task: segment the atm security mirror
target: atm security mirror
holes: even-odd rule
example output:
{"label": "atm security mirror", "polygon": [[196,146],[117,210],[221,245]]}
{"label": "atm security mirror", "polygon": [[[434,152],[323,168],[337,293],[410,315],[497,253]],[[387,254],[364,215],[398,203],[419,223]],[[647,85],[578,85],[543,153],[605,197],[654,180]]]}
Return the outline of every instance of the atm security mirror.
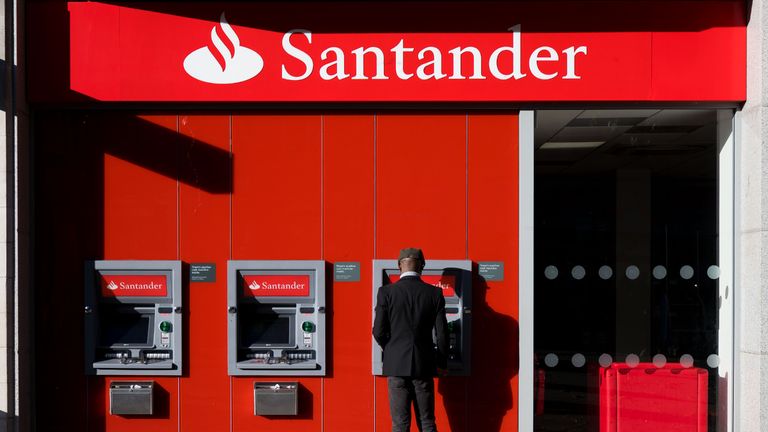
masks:
{"label": "atm security mirror", "polygon": [[86,263],[85,312],[85,372],[92,375],[181,375],[182,363],[181,270],[181,263],[177,261],[91,261]]}
{"label": "atm security mirror", "polygon": [[263,376],[325,376],[325,261],[229,261],[228,268],[228,368],[230,375]]}
{"label": "atm security mirror", "polygon": [[[468,260],[427,260],[422,275],[422,280],[437,287],[441,288],[446,304],[445,310],[449,333],[449,347],[448,370],[449,375],[469,375],[471,368],[470,362],[471,344],[471,312],[472,302],[471,297],[472,263]],[[373,260],[373,276],[372,303],[374,318],[377,295],[379,287],[399,280],[399,270],[397,260]],[[372,371],[374,375],[382,375],[382,349],[372,337]]]}

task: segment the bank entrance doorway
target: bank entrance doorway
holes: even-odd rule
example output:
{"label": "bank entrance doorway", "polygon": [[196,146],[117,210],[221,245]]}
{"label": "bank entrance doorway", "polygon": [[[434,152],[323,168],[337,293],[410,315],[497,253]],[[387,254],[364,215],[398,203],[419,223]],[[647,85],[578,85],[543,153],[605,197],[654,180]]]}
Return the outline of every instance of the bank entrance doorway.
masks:
{"label": "bank entrance doorway", "polygon": [[732,220],[733,208],[732,186],[733,142],[732,113],[713,110],[644,109],[640,110],[569,110],[536,112],[534,134],[534,414],[534,430],[544,432],[571,431],[664,430],[727,431],[732,369]]}

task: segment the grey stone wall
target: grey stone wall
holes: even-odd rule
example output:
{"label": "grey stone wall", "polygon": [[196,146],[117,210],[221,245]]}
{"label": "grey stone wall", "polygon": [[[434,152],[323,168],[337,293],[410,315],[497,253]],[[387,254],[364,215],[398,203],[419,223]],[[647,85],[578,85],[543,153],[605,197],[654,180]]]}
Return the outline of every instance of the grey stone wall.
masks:
{"label": "grey stone wall", "polygon": [[737,193],[738,204],[737,237],[738,250],[736,251],[739,301],[736,325],[738,366],[736,378],[736,403],[735,422],[736,430],[742,432],[760,432],[768,430],[768,153],[765,149],[768,132],[768,77],[768,3],[764,0],[754,0],[751,5],[747,35],[748,56],[747,71],[747,102],[741,113],[736,170],[738,188]]}

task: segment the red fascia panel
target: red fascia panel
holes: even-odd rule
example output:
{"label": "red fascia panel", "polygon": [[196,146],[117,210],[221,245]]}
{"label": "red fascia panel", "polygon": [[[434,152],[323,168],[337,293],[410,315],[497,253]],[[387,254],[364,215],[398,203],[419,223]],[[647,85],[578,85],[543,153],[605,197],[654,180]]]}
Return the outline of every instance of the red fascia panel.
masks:
{"label": "red fascia panel", "polygon": [[[71,2],[64,11],[61,2],[30,3],[29,96],[32,102],[102,101],[189,102],[467,102],[644,101],[737,102],[746,100],[746,22],[743,2],[733,1],[627,1],[458,3],[436,9],[435,4],[368,3],[363,7],[345,3],[125,3]],[[201,50],[212,69],[186,65],[191,54]],[[356,49],[381,50],[381,61],[373,51],[363,55],[358,65]],[[459,56],[460,71],[452,49],[477,49]],[[307,33],[289,33],[304,28]]]}

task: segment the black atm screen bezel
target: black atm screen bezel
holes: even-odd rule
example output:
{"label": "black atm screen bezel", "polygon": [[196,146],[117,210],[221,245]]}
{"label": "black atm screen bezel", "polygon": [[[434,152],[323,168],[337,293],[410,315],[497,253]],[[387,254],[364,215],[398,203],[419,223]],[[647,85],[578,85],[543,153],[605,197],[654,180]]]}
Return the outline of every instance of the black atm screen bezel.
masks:
{"label": "black atm screen bezel", "polygon": [[[101,311],[99,322],[98,343],[99,347],[113,349],[140,348],[150,348],[154,347],[154,333],[155,315],[153,312],[143,311],[137,308],[131,307],[118,307],[114,308],[106,308]],[[141,343],[105,343],[104,337],[106,326],[109,322],[109,318],[113,318],[122,314],[123,315],[134,314],[139,315],[140,320],[146,318],[147,322],[147,328],[144,341]]]}
{"label": "black atm screen bezel", "polygon": [[[277,311],[270,308],[250,308],[241,306],[238,319],[238,340],[240,348],[251,349],[280,348],[296,348],[296,324],[295,309],[288,311]],[[247,344],[245,339],[247,334],[244,327],[249,325],[258,321],[258,316],[268,316],[277,320],[285,319],[288,323],[287,328],[287,337],[285,342],[270,343],[262,342],[262,343],[250,341]]]}

